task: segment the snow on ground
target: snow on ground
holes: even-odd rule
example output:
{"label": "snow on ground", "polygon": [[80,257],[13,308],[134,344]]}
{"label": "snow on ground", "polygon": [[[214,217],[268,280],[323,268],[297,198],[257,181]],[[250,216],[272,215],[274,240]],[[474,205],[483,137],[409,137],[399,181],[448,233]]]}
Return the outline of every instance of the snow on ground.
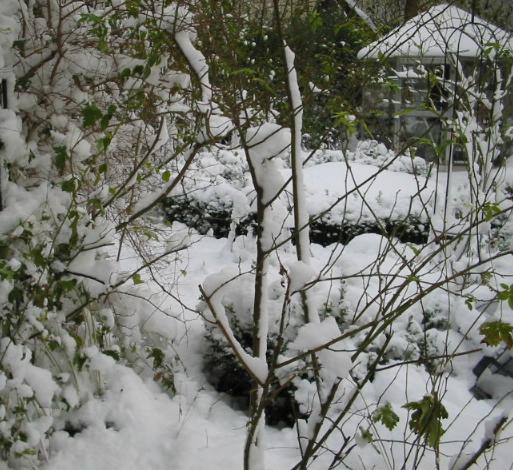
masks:
{"label": "snow on ground", "polygon": [[[175,377],[177,393],[174,397],[164,393],[150,377],[141,378],[135,371],[115,362],[109,357],[92,353],[92,367],[96,369],[104,384],[104,394],[94,398],[72,415],[71,422],[79,432],[72,436],[60,430],[52,438],[49,459],[43,470],[109,470],[116,468],[131,470],[199,470],[207,467],[213,470],[237,470],[241,468],[246,420],[244,412],[231,409],[225,396],[214,391],[206,381],[201,364],[203,323],[195,313],[185,310],[176,300],[158,297],[158,288],[147,276],[145,287],[155,292],[150,298],[175,319],[153,308],[141,313],[140,321],[146,324],[148,332],[168,333],[185,369]],[[365,424],[365,414],[378,400],[390,402],[402,421],[393,432],[376,423],[372,431],[383,439],[370,445],[363,440],[346,461],[348,468],[398,468],[399,462],[415,447],[396,443],[412,436],[407,426],[408,414],[401,406],[408,401],[418,400],[431,390],[430,379],[423,367],[403,365],[380,371],[355,405],[355,411],[342,426],[349,436]],[[252,237],[239,237],[231,247],[225,239],[215,239],[209,236],[187,235],[184,227],[175,225],[171,231],[177,241],[181,233],[192,245],[191,249],[181,252],[177,260],[159,268],[159,278],[174,290],[185,305],[195,308],[199,295],[198,286],[208,274],[220,271],[223,267],[238,265],[243,270],[252,263],[254,249]],[[474,356],[465,356],[454,361],[452,374],[439,388],[449,414],[448,429],[442,439],[440,468],[448,468],[452,456],[457,455],[471,433],[470,440],[462,451],[471,453],[479,447],[485,431],[483,424],[473,432],[474,424],[501,414],[501,408],[509,409],[513,404],[510,397],[493,410],[496,401],[488,400],[477,401],[469,391],[474,379],[470,370],[475,364]],[[280,470],[291,468],[299,459],[295,430],[287,428],[281,430],[266,427],[267,470]],[[365,259],[380,250],[379,235],[370,235],[376,242],[369,243],[368,234],[355,239],[344,250],[341,264],[357,260],[363,267]],[[491,468],[508,469],[513,441],[507,441],[494,453],[495,463]],[[319,270],[328,265],[332,253],[330,248],[313,245],[312,249],[315,269]],[[330,453],[325,453],[312,465],[311,469],[326,470],[331,460]],[[135,257],[127,247],[123,252],[123,265],[128,271],[135,261]],[[429,455],[416,469],[433,469],[433,455]],[[335,446],[340,436],[336,435],[327,442]],[[285,259],[294,257],[291,252],[282,254]],[[467,340],[460,350],[471,348]]]}
{"label": "snow on ground", "polygon": [[[177,302],[170,299],[159,300],[157,293],[159,288],[146,278],[148,287],[156,293],[150,297],[163,310],[173,312],[181,321],[169,317],[156,309],[148,309],[147,317],[139,320],[147,325],[148,331],[168,332],[176,338],[176,347],[186,371],[174,378],[178,394],[171,398],[149,377],[144,380],[131,369],[115,363],[109,357],[98,358],[98,369],[104,382],[104,396],[93,399],[73,416],[72,423],[84,430],[71,437],[65,432],[59,432],[52,438],[50,459],[44,470],[68,470],[72,468],[83,470],[110,470],[114,468],[160,470],[200,470],[208,462],[208,469],[241,469],[247,417],[242,411],[233,410],[220,395],[211,389],[201,371],[201,349],[204,325],[198,316],[183,309]],[[222,266],[236,261],[235,255],[227,256],[231,252],[225,239],[194,236],[192,250],[183,253],[179,260],[160,271],[160,279],[173,284],[182,303],[195,307],[199,297],[198,286],[209,273],[216,272]],[[292,431],[269,429],[267,434],[272,465],[268,468],[277,470],[291,467],[297,458],[295,436]],[[137,259],[128,247],[123,252],[123,268],[129,270]],[[175,226],[175,234],[181,230]],[[177,279],[176,270],[181,272]]]}
{"label": "snow on ground", "polygon": [[[233,410],[215,393],[185,378],[181,378],[180,391],[174,399],[160,392],[153,382],[144,382],[132,370],[113,363],[102,365],[103,377],[107,385],[107,390],[102,398],[90,402],[74,417],[88,427],[71,438],[64,432],[55,433],[51,443],[52,452],[45,470],[111,470],[115,468],[130,470],[150,469],[155,470],[198,470],[207,467],[213,470],[235,470],[241,468],[246,419],[242,412]],[[452,424],[443,439],[451,443],[441,445],[443,454],[457,454],[473,425],[480,417],[487,418],[491,408],[487,402],[473,400],[464,382],[450,378],[444,400]],[[407,400],[425,393],[426,374],[417,368],[403,367],[379,375],[365,398],[369,403],[381,394],[399,414],[402,423],[407,422],[407,412],[400,408]],[[358,449],[350,457],[347,463],[350,468],[394,468],[392,461],[400,462],[403,453],[412,450],[406,446],[396,446],[392,455],[387,449],[391,441],[404,439],[401,426],[396,432],[379,429],[383,441],[375,447],[368,445]],[[290,469],[299,457],[294,431],[290,429],[279,430],[267,427],[266,432],[267,466],[269,470]],[[508,469],[508,444],[495,453],[496,462],[494,469]],[[328,468],[329,456],[324,455],[312,468],[320,470]],[[344,426],[348,429],[361,423],[360,416],[354,414]],[[473,450],[483,437],[482,429],[475,434],[469,447]],[[433,462],[428,460],[417,469],[432,469]],[[448,459],[442,458],[442,468],[448,468]],[[458,414],[463,404],[468,403],[462,415]],[[384,455],[388,461],[383,463]]]}
{"label": "snow on ground", "polygon": [[[429,206],[432,201],[433,185],[426,182],[426,178],[405,173],[383,170],[379,172],[376,166],[354,163],[350,164],[333,162],[309,167],[304,170],[307,205],[310,215],[315,215],[326,210],[330,210],[330,218],[333,224],[338,224],[345,220],[358,220],[362,222],[374,222],[376,218],[397,220],[412,215],[425,220]],[[350,194],[334,207],[332,207],[342,196]]]}
{"label": "snow on ground", "polygon": [[191,470],[203,468],[205,461],[211,469],[240,468],[246,419],[243,413],[234,411],[214,394],[201,389],[195,384],[184,378],[179,395],[172,399],[161,391],[151,382],[143,382],[131,369],[112,363],[103,368],[104,376],[108,389],[102,399],[90,401],[74,418],[88,426],[73,438],[62,432],[53,437],[54,454],[46,468],[54,470],[68,470],[72,468],[83,470],[141,469],[162,470],[176,469]]}
{"label": "snow on ground", "polygon": [[[92,369],[96,371],[103,390],[100,396],[91,396],[83,407],[71,412],[68,423],[52,436],[45,470],[104,470],[118,468],[129,470],[197,470],[202,469],[237,470],[241,468],[247,418],[245,412],[233,408],[228,397],[215,391],[207,381],[203,370],[202,355],[206,349],[204,324],[197,310],[200,295],[198,287],[210,275],[226,269],[250,271],[255,255],[255,239],[250,235],[229,239],[200,236],[179,223],[169,227],[157,227],[161,242],[151,242],[148,251],[156,254],[173,247],[190,246],[165,262],[159,262],[153,271],[159,286],[147,271],[143,276],[145,284],[137,287],[140,296],[151,301],[129,300],[134,317],[125,320],[128,329],[136,322],[143,326],[143,335],[163,338],[170,358],[176,354],[175,396],[165,392],[147,370],[138,371],[118,363],[92,348],[89,353]],[[400,418],[400,425],[392,431],[375,422],[370,429],[378,439],[371,444],[357,437],[358,445],[345,462],[350,469],[393,469],[415,449],[414,436],[408,428],[409,414],[402,406],[409,401],[419,400],[432,390],[431,378],[422,365],[399,365],[408,351],[415,358],[415,325],[420,328],[425,308],[436,312],[447,302],[443,292],[428,296],[423,306],[417,305],[397,320],[387,365],[365,389],[341,427],[345,435],[354,436],[369,426],[368,417],[378,403],[389,402]],[[434,182],[418,175],[386,170],[379,171],[377,166],[352,162],[329,161],[306,167],[304,173],[308,213],[314,215],[328,209],[335,224],[345,220],[373,221],[374,217],[399,219],[411,213],[424,218],[432,208]],[[361,315],[362,305],[382,288],[383,276],[392,271],[408,276],[413,262],[402,265],[403,260],[415,258],[413,247],[394,241],[394,250],[388,250],[390,242],[379,235],[368,234],[354,238],[347,246],[335,248],[312,245],[312,270],[325,276],[369,275],[367,282],[357,277],[342,284],[323,282],[310,291],[312,298],[321,302],[331,296],[333,308],[338,307],[353,313],[352,321],[359,325],[370,320],[389,297],[388,293]],[[470,391],[475,381],[472,371],[479,357],[471,355],[457,358],[452,362],[450,374],[435,385],[449,414],[441,445],[440,468],[449,468],[453,456],[476,451],[485,435],[485,422],[513,406],[510,395],[497,405],[498,398],[477,401]],[[447,344],[455,352],[479,348],[479,335],[465,335],[466,329],[479,314],[456,302],[444,320],[454,327],[450,330],[427,329],[425,339],[429,339],[433,354],[443,354]],[[266,427],[266,470],[290,469],[300,458],[295,429]],[[494,453],[495,469],[508,469],[513,448],[512,440],[506,440]],[[131,272],[141,262],[130,246],[123,246],[120,271]],[[208,184],[209,174],[218,182],[224,171],[213,159],[205,158],[202,184]],[[280,260],[293,274],[298,270],[293,247],[286,245],[280,251]],[[466,184],[464,174],[454,174],[454,201],[461,200]],[[221,198],[240,198],[247,182],[241,177],[241,184],[220,194]],[[325,453],[311,465],[311,469],[326,470],[331,462],[331,453]],[[269,260],[274,274],[269,283],[280,283],[278,259],[274,257]],[[417,469],[433,469],[434,457],[430,452]],[[501,376],[503,391],[513,390],[513,380]],[[340,446],[340,434],[334,434],[326,443],[333,448]],[[359,183],[361,187],[332,208],[335,202]],[[225,161],[237,165],[239,160],[225,153]],[[343,389],[348,393],[354,385],[347,378]],[[160,286],[165,286],[175,297],[163,295]],[[290,170],[281,169],[282,175],[287,178]],[[326,339],[334,336],[326,330]]]}
{"label": "snow on ground", "polygon": [[[388,170],[381,167],[390,163],[392,157],[383,145],[384,156],[370,145],[354,155],[359,157],[358,161],[344,160],[344,154],[339,151],[320,151],[313,155],[313,159],[304,170],[306,208],[310,216],[322,216],[324,221],[338,225],[342,220],[351,224],[372,223],[377,219],[403,220],[409,216],[425,222],[432,210],[434,195],[434,183],[424,176],[406,172],[406,157],[396,158]],[[232,212],[232,217],[241,218],[256,211],[254,190],[246,167],[240,163],[241,160],[236,151],[218,150],[216,154],[202,154],[184,183],[173,196],[186,194],[188,199],[197,202],[200,209],[214,212]],[[291,184],[280,198],[287,207],[291,205]],[[283,163],[282,175],[286,181],[290,178],[290,169]],[[278,158],[272,162],[281,163]]]}

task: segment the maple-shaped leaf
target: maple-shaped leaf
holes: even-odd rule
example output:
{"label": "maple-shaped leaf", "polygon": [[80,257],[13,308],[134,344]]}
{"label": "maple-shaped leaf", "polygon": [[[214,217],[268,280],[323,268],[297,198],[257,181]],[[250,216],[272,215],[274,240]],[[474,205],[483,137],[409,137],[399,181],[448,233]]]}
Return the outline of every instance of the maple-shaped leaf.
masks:
{"label": "maple-shaped leaf", "polygon": [[402,407],[412,411],[409,423],[409,428],[432,447],[438,449],[441,437],[445,432],[442,427],[441,420],[448,418],[448,413],[436,394],[425,395],[421,401],[407,403]]}
{"label": "maple-shaped leaf", "polygon": [[394,412],[390,403],[386,403],[386,404],[376,409],[372,416],[373,421],[382,423],[386,427],[390,430],[393,430],[399,421],[399,416]]}
{"label": "maple-shaped leaf", "polygon": [[491,346],[497,346],[504,342],[509,349],[513,348],[513,326],[509,323],[498,320],[483,323],[480,328],[480,333],[484,336],[481,342]]}

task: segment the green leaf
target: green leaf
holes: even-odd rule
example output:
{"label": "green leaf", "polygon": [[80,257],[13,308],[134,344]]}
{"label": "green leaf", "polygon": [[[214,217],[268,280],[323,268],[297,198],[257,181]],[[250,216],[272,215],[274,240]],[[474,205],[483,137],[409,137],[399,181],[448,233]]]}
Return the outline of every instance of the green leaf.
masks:
{"label": "green leaf", "polygon": [[509,296],[509,290],[505,290],[498,293],[497,298],[498,296],[498,299],[503,301],[508,300]]}
{"label": "green leaf", "polygon": [[345,128],[348,133],[351,134],[355,133],[357,129],[357,122],[355,116],[350,113],[345,111],[341,111],[334,115],[335,123],[338,126]]}
{"label": "green leaf", "polygon": [[76,353],[74,359],[73,358],[73,363],[77,368],[80,372],[84,367],[89,359],[85,354],[81,353]]}
{"label": "green leaf", "polygon": [[140,64],[134,67],[132,71],[133,75],[142,75],[144,72],[144,66]]}
{"label": "green leaf", "polygon": [[77,280],[75,279],[70,279],[68,280],[63,280],[59,281],[59,284],[63,291],[66,292],[67,292],[75,288],[77,284]]}
{"label": "green leaf", "polygon": [[8,297],[8,301],[13,304],[20,304],[23,302],[24,298],[24,291],[18,287],[16,286],[9,292]]}
{"label": "green leaf", "polygon": [[46,258],[43,256],[41,247],[37,248],[33,248],[30,252],[31,257],[37,267],[44,267],[47,263]]}
{"label": "green leaf", "polygon": [[469,310],[473,310],[476,299],[471,295],[470,295],[465,298],[465,303],[467,307]]}
{"label": "green leaf", "polygon": [[[9,251],[9,245],[7,241],[8,240],[0,240],[0,260],[5,259],[7,259]],[[1,265],[1,260],[0,262],[0,267]]]}
{"label": "green leaf", "polygon": [[91,127],[95,125],[98,120],[102,118],[103,115],[100,109],[94,103],[90,103],[85,106],[82,110],[82,114],[83,122],[84,127]]}
{"label": "green leaf", "polygon": [[54,339],[51,339],[48,343],[48,347],[50,350],[51,351],[55,351],[60,348],[60,343]]}
{"label": "green leaf", "polygon": [[65,146],[56,146],[58,147],[54,147],[55,155],[55,165],[58,170],[62,174],[65,168],[66,161],[68,158],[67,150]]}
{"label": "green leaf", "polygon": [[137,273],[132,276],[133,283],[136,285],[141,284],[143,284],[144,281],[142,279],[139,273]]}
{"label": "green leaf", "polygon": [[240,76],[238,75],[244,76],[248,76],[248,77],[252,76],[256,73],[254,69],[249,67],[245,67],[238,69],[231,72],[231,75],[234,76]]}
{"label": "green leaf", "polygon": [[496,321],[491,321],[483,323],[480,328],[480,332],[484,337],[481,342],[491,346],[497,346],[503,342],[505,343],[507,347],[511,349],[513,346],[513,326],[509,323],[503,322],[498,320]]}
{"label": "green leaf", "polygon": [[367,443],[371,443],[374,439],[374,437],[370,429],[363,429],[361,426],[360,428],[360,434],[362,439]]}
{"label": "green leaf", "polygon": [[[116,108],[114,105],[110,105],[107,110],[106,114],[101,117],[100,122],[100,128],[101,128],[103,132],[109,125],[110,121],[112,118],[116,110]],[[107,139],[109,144],[112,138],[112,136],[110,133],[110,139],[108,135],[104,138]]]}
{"label": "green leaf", "polygon": [[501,209],[500,208],[497,204],[493,204],[493,203],[488,202],[484,204],[483,208],[483,212],[485,216],[485,221],[490,221],[499,214],[501,213]]}
{"label": "green leaf", "polygon": [[171,174],[169,170],[167,170],[162,173],[162,180],[167,183],[170,179]]}
{"label": "green leaf", "polygon": [[149,358],[153,359],[153,367],[156,368],[162,367],[164,363],[165,355],[163,351],[161,349],[157,348],[151,348],[147,356],[147,358]]}
{"label": "green leaf", "polygon": [[381,423],[390,430],[393,430],[399,422],[399,416],[394,412],[390,403],[386,403],[386,404],[376,409],[371,419],[375,422],[379,422]]}
{"label": "green leaf", "polygon": [[13,47],[18,49],[22,51],[25,46],[25,42],[26,44],[27,39],[19,39],[21,40],[17,40],[13,41],[12,45]]}
{"label": "green leaf", "polygon": [[120,361],[120,355],[118,351],[114,350],[104,350],[103,353],[108,356],[112,357],[115,361]]}
{"label": "green leaf", "polygon": [[130,16],[135,17],[139,14],[140,10],[140,0],[126,0],[125,5],[125,7]]}
{"label": "green leaf", "polygon": [[513,309],[513,283],[512,285],[508,285],[504,283],[501,283],[500,286],[502,287],[503,291],[499,291],[497,295],[497,296],[499,300],[507,301],[510,308]]}
{"label": "green leaf", "polygon": [[122,79],[126,79],[126,78],[130,77],[131,73],[131,69],[130,68],[126,68],[121,71],[120,76]]}
{"label": "green leaf", "polygon": [[71,193],[73,193],[75,190],[75,181],[72,177],[71,179],[61,182],[61,189],[66,192]]}
{"label": "green leaf", "polygon": [[99,16],[95,15],[91,13],[81,13],[79,22],[82,23],[87,22],[95,24],[98,24],[102,22],[102,18]]}
{"label": "green leaf", "polygon": [[481,273],[481,283],[484,285],[489,285],[490,282],[492,278],[493,277],[491,272],[487,271],[485,271]]}
{"label": "green leaf", "polygon": [[[103,152],[101,151],[106,151],[110,144],[112,140],[113,136],[111,132],[107,131],[103,137],[97,140],[97,147],[98,151]],[[102,121],[103,123],[103,119],[102,117]],[[103,125],[102,128],[103,130]]]}
{"label": "green leaf", "polygon": [[432,447],[438,449],[441,437],[444,433],[441,423],[441,419],[447,419],[448,415],[447,411],[438,398],[436,394],[431,394],[423,397],[421,401],[406,403],[403,408],[413,411],[409,421],[409,426],[412,431],[420,437]]}
{"label": "green leaf", "polygon": [[6,280],[4,279],[10,280],[15,278],[15,273],[6,263],[1,260],[0,261],[0,279]]}
{"label": "green leaf", "polygon": [[102,201],[98,198],[93,198],[88,200],[88,203],[90,207],[95,209],[96,210],[102,211],[103,207]]}

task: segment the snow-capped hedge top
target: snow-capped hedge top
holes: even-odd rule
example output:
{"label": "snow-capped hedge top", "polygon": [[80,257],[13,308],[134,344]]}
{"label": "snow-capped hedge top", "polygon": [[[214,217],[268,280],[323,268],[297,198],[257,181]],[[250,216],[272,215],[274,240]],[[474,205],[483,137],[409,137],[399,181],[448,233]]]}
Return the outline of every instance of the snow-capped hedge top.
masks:
{"label": "snow-capped hedge top", "polygon": [[449,53],[467,57],[477,57],[490,45],[498,46],[513,51],[513,39],[511,34],[488,22],[479,17],[459,8],[445,4],[440,4],[408,20],[405,24],[391,31],[387,36],[372,43],[359,51],[358,57],[374,59],[382,55],[389,57],[442,57]]}

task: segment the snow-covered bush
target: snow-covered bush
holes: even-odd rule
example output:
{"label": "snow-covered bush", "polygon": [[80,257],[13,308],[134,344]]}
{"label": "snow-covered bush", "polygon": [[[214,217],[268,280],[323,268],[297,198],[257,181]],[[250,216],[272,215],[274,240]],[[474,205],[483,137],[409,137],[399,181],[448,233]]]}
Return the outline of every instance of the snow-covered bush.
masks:
{"label": "snow-covered bush", "polygon": [[[426,181],[425,176],[406,176],[404,171],[391,170],[385,165],[398,163],[396,156],[380,163],[373,160],[346,162],[340,151],[319,151],[313,154],[316,165],[310,165],[311,159],[305,171],[307,207],[311,222],[310,229],[313,241],[325,245],[336,242],[346,242],[356,235],[363,233],[377,233],[393,235],[403,240],[419,243],[427,238],[429,218],[429,208],[432,203],[432,186],[422,189],[420,196],[416,194],[419,181]],[[233,150],[224,149],[202,154],[187,176],[178,191],[164,201],[163,208],[169,220],[182,222],[204,234],[211,229],[216,237],[228,236],[234,222],[238,235],[253,230],[256,218],[255,192],[250,179],[249,169],[243,159],[243,149],[237,148]],[[289,154],[284,152],[285,156],[277,156],[273,159],[279,166],[284,177],[291,177]],[[292,207],[291,188],[291,183],[279,197],[287,207]],[[390,183],[390,191],[384,192],[380,189],[385,181]],[[356,191],[355,186],[367,180],[369,184]],[[370,206],[363,201],[364,195]]]}
{"label": "snow-covered bush", "polygon": [[[179,43],[189,53],[193,50],[186,10],[162,1],[149,6],[119,2],[23,2],[7,0],[0,4],[0,77],[7,86],[0,115],[0,458],[15,468],[33,467],[49,455],[49,436],[68,428],[67,416],[106,391],[99,363],[123,362],[147,374],[153,367],[155,381],[173,391],[173,371],[166,351],[171,337],[148,331],[148,308],[150,294],[133,285],[143,283],[140,272],[155,262],[145,251],[139,264],[125,271],[115,258],[113,246],[132,240],[136,249],[154,235],[138,218],[150,209],[181,180],[168,171],[169,161],[199,150],[197,135],[191,135],[189,126],[196,112],[203,116],[185,90],[190,88],[190,76],[179,71],[190,67],[169,54],[169,44]],[[175,245],[156,257],[158,261],[177,250]],[[180,132],[162,114],[172,121],[180,120]]]}
{"label": "snow-covered bush", "polygon": [[[280,39],[283,88],[289,92],[277,111],[259,103],[250,83],[266,88],[266,78],[237,66],[239,51],[226,41],[233,68],[213,82],[195,33],[197,19],[180,3],[124,1],[12,2],[0,3],[1,72],[8,82],[8,108],[0,113],[1,202],[0,221],[0,466],[66,468],[78,465],[88,468],[137,465],[150,468],[199,467],[215,453],[217,466],[247,469],[365,467],[444,468],[461,461],[472,462],[493,447],[500,453],[499,432],[509,423],[498,408],[510,406],[507,376],[489,390],[491,401],[478,403],[471,396],[473,358],[494,354],[496,345],[512,345],[511,251],[496,244],[479,242],[480,256],[467,249],[469,231],[511,214],[507,196],[497,191],[498,201],[466,206],[448,199],[446,209],[465,209],[452,226],[432,227],[430,219],[441,190],[423,175],[388,170],[393,157],[376,149],[377,166],[337,160],[302,168],[306,156],[301,146],[303,107],[293,51]],[[166,197],[192,193],[197,188],[204,209],[230,211],[233,221],[254,217],[254,231],[237,238],[234,222],[225,241],[155,225],[159,212],[149,213]],[[310,243],[309,226],[324,217],[337,226],[375,223],[383,233],[388,221],[427,224],[431,235],[426,244],[404,244],[391,235],[364,234],[328,248]],[[248,414],[234,413],[207,384],[205,374],[230,374],[235,366],[250,382],[236,384],[249,394]],[[265,427],[265,415],[282,391],[296,402],[280,420],[293,422],[294,429],[271,430]],[[194,2],[193,9],[214,7],[221,39],[234,38],[244,26],[244,16],[223,15],[215,2]],[[237,155],[226,147],[228,132],[240,151]],[[265,435],[277,440],[270,452]],[[209,346],[215,354],[201,365]]]}
{"label": "snow-covered bush", "polygon": [[392,171],[403,172],[425,176],[428,172],[428,165],[425,159],[415,156],[398,155],[382,143],[372,140],[363,140],[358,142],[354,151],[350,150],[345,151],[324,149],[318,150],[313,152],[307,163],[308,166],[331,162],[346,162],[346,161],[376,166],[380,168],[384,167],[388,170]]}
{"label": "snow-covered bush", "polygon": [[[208,346],[204,354],[204,368],[206,376],[215,389],[228,394],[236,405],[245,410],[249,409],[250,392],[252,387],[251,378],[245,369],[241,366],[224,336],[215,325],[207,323],[206,328],[206,338]],[[234,278],[229,287],[223,294],[221,301],[235,338],[248,354],[253,354],[253,323],[252,319],[254,288],[254,276],[247,274],[239,274],[235,272],[231,274]],[[271,385],[275,391],[275,397],[266,404],[266,423],[273,425],[293,425],[298,411],[293,396],[293,390],[289,384],[281,384],[276,376]],[[278,346],[279,316],[284,300],[284,292],[276,285],[270,289],[274,292],[268,300],[270,320],[269,332],[267,340],[267,354],[269,358],[283,345]],[[289,317],[288,321],[286,342],[290,341],[297,329],[298,318]],[[200,307],[207,320],[210,316],[208,304],[204,303]],[[274,284],[279,284],[278,279]]]}

